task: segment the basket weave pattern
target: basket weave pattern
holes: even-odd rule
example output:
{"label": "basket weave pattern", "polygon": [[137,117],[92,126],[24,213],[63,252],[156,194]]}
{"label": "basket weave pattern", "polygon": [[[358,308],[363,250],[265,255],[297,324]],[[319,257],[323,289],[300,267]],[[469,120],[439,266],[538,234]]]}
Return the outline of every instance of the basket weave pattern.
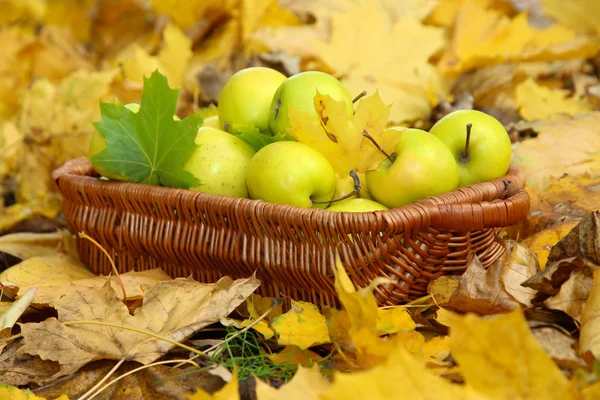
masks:
{"label": "basket weave pattern", "polygon": [[[360,213],[342,213],[300,208],[265,202],[141,184],[101,180],[87,159],[81,158],[69,162],[54,172],[53,179],[63,198],[63,210],[68,224],[74,232],[84,232],[98,241],[112,256],[120,272],[160,267],[173,277],[191,277],[204,282],[213,282],[226,275],[236,278],[247,277],[255,273],[262,283],[259,289],[260,295],[275,297],[285,296],[324,305],[337,305],[333,282],[333,270],[337,251],[350,277],[358,288],[366,286],[376,277],[386,276],[394,282],[378,286],[374,294],[380,305],[401,304],[424,295],[429,281],[443,274],[461,274],[476,254],[486,267],[503,255],[504,247],[496,237],[501,227],[513,225],[526,218],[529,211],[529,196],[523,188],[525,180],[520,170],[512,165],[505,177],[465,187],[403,207],[380,212]],[[82,260],[94,273],[109,274],[111,270],[108,258],[89,241],[78,239],[78,250]]]}

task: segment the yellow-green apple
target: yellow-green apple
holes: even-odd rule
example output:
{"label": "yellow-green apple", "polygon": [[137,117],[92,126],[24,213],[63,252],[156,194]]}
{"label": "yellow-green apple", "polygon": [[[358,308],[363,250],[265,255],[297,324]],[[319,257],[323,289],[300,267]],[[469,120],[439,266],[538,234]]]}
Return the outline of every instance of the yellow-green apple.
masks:
{"label": "yellow-green apple", "polygon": [[294,75],[286,79],[279,87],[275,93],[272,100],[269,121],[269,126],[273,134],[288,134],[293,137],[287,130],[290,126],[289,117],[288,118],[289,107],[293,107],[296,110],[307,113],[313,118],[317,119],[318,117],[314,104],[314,98],[318,92],[324,95],[328,95],[337,101],[344,101],[347,107],[348,116],[351,117],[353,113],[353,105],[351,96],[338,79],[331,75],[320,71],[306,71]]}
{"label": "yellow-green apple", "polygon": [[327,208],[328,211],[345,212],[365,212],[386,210],[389,208],[379,203],[372,200],[361,198],[352,198],[350,199],[344,200],[332,203],[332,205]]}
{"label": "yellow-green apple", "polygon": [[[93,156],[106,148],[108,144],[105,138],[97,131],[95,131],[91,138],[89,150],[89,157]],[[129,177],[121,175],[115,174],[111,174],[106,172],[94,164],[94,169],[101,175],[107,178],[115,180],[124,181],[129,181]],[[134,113],[138,113],[140,106],[138,103],[130,103],[123,106],[130,110]]]}
{"label": "yellow-green apple", "polygon": [[204,119],[203,122],[202,127],[209,127],[217,129],[221,129],[219,120],[218,115],[214,115]]}
{"label": "yellow-green apple", "polygon": [[248,190],[252,199],[260,199],[270,202],[291,205],[306,208],[310,207],[325,208],[334,195],[335,187],[335,174],[333,168],[328,161],[320,152],[305,144],[293,141],[281,141],[269,144],[260,149],[251,160],[248,168],[247,179]]}
{"label": "yellow-green apple", "polygon": [[209,127],[200,127],[195,140],[198,147],[184,165],[184,169],[193,174],[201,183],[188,189],[213,194],[242,198],[249,198],[246,183],[246,175],[250,161],[256,151],[245,142],[228,133],[221,130]]}
{"label": "yellow-green apple", "polygon": [[453,153],[460,170],[460,187],[500,177],[507,173],[510,163],[512,150],[510,139],[504,126],[494,117],[478,110],[457,110],[443,117],[430,129],[430,133],[439,138]]}
{"label": "yellow-green apple", "polygon": [[441,194],[457,188],[459,180],[459,170],[453,155],[443,142],[435,136],[425,131],[417,129],[394,128],[401,131],[393,153],[376,168],[366,172],[366,183],[372,197],[378,202],[390,208],[406,205],[427,197]]}
{"label": "yellow-green apple", "polygon": [[246,127],[254,126],[262,132],[269,131],[269,117],[270,107],[274,94],[281,83],[285,81],[286,76],[276,70],[265,67],[252,67],[238,71],[229,78],[223,88],[218,101],[218,117],[221,129],[228,132],[235,130],[235,126]]}

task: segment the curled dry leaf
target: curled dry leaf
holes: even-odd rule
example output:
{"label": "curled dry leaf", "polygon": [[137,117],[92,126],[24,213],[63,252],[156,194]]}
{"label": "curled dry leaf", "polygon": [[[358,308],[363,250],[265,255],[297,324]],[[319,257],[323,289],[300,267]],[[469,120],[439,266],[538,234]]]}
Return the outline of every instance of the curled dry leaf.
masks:
{"label": "curled dry leaf", "polygon": [[58,319],[51,318],[41,322],[21,324],[23,346],[18,349],[18,354],[37,355],[46,360],[58,361],[61,370],[53,376],[58,377],[74,372],[89,362],[100,359],[123,359],[147,364],[162,356],[175,345],[142,333],[103,324],[107,323],[154,333],[174,341],[183,341],[202,328],[225,317],[240,304],[258,287],[259,281],[254,278],[241,279],[234,281],[226,277],[213,284],[203,284],[186,278],[160,282],[144,291],[143,304],[131,316],[125,304],[120,300],[108,281],[101,288],[75,291],[55,301],[54,306],[58,312]]}
{"label": "curled dry leaf", "polygon": [[600,269],[594,270],[593,285],[582,313],[580,337],[579,342],[579,353],[584,354],[588,352],[592,353],[596,359],[600,358]]}
{"label": "curled dry leaf", "polygon": [[501,279],[504,261],[501,259],[489,266],[486,270],[476,256],[471,263],[460,279],[458,287],[451,295],[448,302],[444,307],[458,311],[473,312],[482,315],[492,314],[504,312],[511,310],[520,306],[519,302],[506,292],[502,284]]}
{"label": "curled dry leaf", "polygon": [[19,319],[23,313],[30,305],[33,301],[36,295],[36,288],[30,288],[16,301],[5,311],[0,316],[0,354],[2,350],[9,343],[3,340],[9,338],[12,332],[12,328]]}
{"label": "curled dry leaf", "polygon": [[548,267],[522,284],[538,291],[533,301],[538,303],[543,301],[547,307],[564,311],[573,318],[580,321],[582,310],[591,290],[593,282],[593,274],[600,264],[600,220],[598,212],[592,212],[579,223],[552,248],[548,257]]}
{"label": "curled dry leaf", "polygon": [[533,335],[541,346],[559,367],[574,370],[578,368],[585,368],[586,365],[573,348],[577,341],[563,331],[550,326],[540,326],[531,330]]}
{"label": "curled dry leaf", "polygon": [[540,269],[536,255],[527,247],[510,240],[506,242],[508,255],[502,267],[501,276],[501,281],[506,292],[523,305],[527,307],[531,306],[531,301],[537,292],[533,289],[522,286],[521,283],[538,273]]}

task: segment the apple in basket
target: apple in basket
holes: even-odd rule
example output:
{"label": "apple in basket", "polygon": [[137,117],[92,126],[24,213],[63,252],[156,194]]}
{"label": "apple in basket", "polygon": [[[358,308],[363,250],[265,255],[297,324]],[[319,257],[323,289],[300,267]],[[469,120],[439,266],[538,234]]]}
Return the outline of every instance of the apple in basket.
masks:
{"label": "apple in basket", "polygon": [[308,208],[308,207],[325,208],[332,199],[335,191],[335,172],[327,159],[320,152],[305,144],[293,141],[279,141],[267,145],[259,150],[250,161],[247,173],[247,185],[251,199],[259,199],[270,202]]}
{"label": "apple in basket", "polygon": [[224,131],[209,127],[201,127],[198,131],[195,142],[198,147],[184,165],[184,169],[192,174],[202,182],[198,186],[189,187],[190,190],[201,191],[212,194],[223,195],[242,198],[248,198],[248,192],[246,182],[246,175],[250,161],[255,153],[255,149],[242,140]]}
{"label": "apple in basket", "polygon": [[493,116],[477,110],[459,110],[451,113],[442,118],[430,129],[430,133],[440,139],[451,151],[457,162],[460,173],[460,179],[459,186],[464,186],[501,177],[507,173],[511,159],[512,151],[510,139],[504,126]]}
{"label": "apple in basket", "polygon": [[254,127],[263,132],[269,132],[269,116],[271,103],[274,95],[281,83],[285,81],[286,76],[276,70],[265,67],[252,67],[240,70],[231,76],[227,81],[220,94],[218,104],[218,116],[220,127],[224,131],[232,133],[241,128]]}
{"label": "apple in basket", "polygon": [[399,131],[399,138],[394,152],[380,164],[377,168],[366,172],[366,183],[371,195],[375,200],[388,207],[392,208],[410,204],[418,200],[437,195],[453,190],[458,186],[460,176],[458,167],[453,155],[443,142],[435,136],[423,130],[398,127],[388,128]]}

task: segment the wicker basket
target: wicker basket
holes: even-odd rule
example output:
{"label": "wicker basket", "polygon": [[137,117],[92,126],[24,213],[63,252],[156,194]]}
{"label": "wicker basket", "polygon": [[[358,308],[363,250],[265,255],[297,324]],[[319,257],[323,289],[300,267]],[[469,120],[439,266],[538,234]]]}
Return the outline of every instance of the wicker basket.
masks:
{"label": "wicker basket", "polygon": [[[337,250],[350,277],[357,287],[364,287],[377,276],[387,276],[395,282],[379,286],[374,293],[380,305],[401,304],[424,295],[429,281],[443,274],[461,274],[476,254],[486,267],[500,257],[505,249],[497,238],[501,227],[513,225],[526,218],[529,211],[529,196],[523,188],[526,179],[515,165],[502,178],[465,187],[400,208],[369,213],[341,213],[293,207],[265,202],[141,184],[100,180],[88,160],[81,158],[69,162],[54,172],[53,179],[64,199],[63,210],[68,224],[74,232],[85,232],[99,242],[112,256],[120,272],[160,267],[173,277],[191,276],[203,282],[213,282],[225,274],[235,278],[247,277],[255,273],[261,281],[260,294],[273,297],[286,296],[323,305],[337,305],[333,282],[333,268]],[[78,250],[83,262],[95,273],[108,274],[110,269],[109,259],[88,240],[78,240]]]}

